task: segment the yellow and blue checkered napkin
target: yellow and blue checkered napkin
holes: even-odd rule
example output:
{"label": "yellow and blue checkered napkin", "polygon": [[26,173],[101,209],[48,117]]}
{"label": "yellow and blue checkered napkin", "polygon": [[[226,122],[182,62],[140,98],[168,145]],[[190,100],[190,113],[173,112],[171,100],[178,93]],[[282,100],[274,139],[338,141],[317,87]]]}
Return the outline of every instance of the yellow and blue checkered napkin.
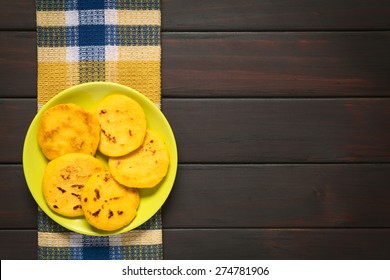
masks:
{"label": "yellow and blue checkered napkin", "polygon": [[[83,83],[97,81],[106,81],[119,83],[134,88],[148,97],[158,106],[160,106],[161,90],[161,53],[160,34],[161,24],[160,1],[154,0],[36,0],[38,60],[38,108],[42,107],[48,100],[66,88]],[[113,236],[97,237],[87,236],[71,232],[52,221],[39,209],[38,214],[38,259],[163,259],[161,211],[142,226],[127,233]]]}

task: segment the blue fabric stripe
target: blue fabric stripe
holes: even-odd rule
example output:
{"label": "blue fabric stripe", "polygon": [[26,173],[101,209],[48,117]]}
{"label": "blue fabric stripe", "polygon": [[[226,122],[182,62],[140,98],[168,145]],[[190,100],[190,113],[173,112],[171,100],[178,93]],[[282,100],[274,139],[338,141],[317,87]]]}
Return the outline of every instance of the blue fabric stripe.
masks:
{"label": "blue fabric stripe", "polygon": [[64,3],[69,1],[61,0],[53,0],[49,1],[45,0],[36,0],[36,10],[39,11],[61,11],[65,9],[66,7],[66,3]]}
{"label": "blue fabric stripe", "polygon": [[107,236],[91,236],[83,235],[83,246],[86,247],[96,246],[101,247],[108,247],[109,245],[109,237]]}
{"label": "blue fabric stripe", "polygon": [[116,25],[107,25],[106,28],[106,45],[110,46],[114,46],[118,45],[118,26]]}
{"label": "blue fabric stripe", "polygon": [[103,25],[80,25],[79,28],[79,46],[104,46],[105,44],[105,26]]}
{"label": "blue fabric stripe", "polygon": [[37,31],[38,47],[62,47],[66,46],[66,34],[67,34],[66,30],[67,28],[63,26],[58,26],[60,27],[37,27]]}
{"label": "blue fabric stripe", "polygon": [[160,1],[158,0],[106,0],[105,3],[105,8],[109,9],[128,10],[159,10],[160,8]]}
{"label": "blue fabric stripe", "polygon": [[117,46],[158,46],[160,43],[160,26],[154,26],[143,25],[135,26],[98,25],[97,25],[82,25],[78,26],[58,27],[37,27],[38,46],[40,47],[91,46],[102,46],[106,45]]}
{"label": "blue fabric stripe", "polygon": [[123,260],[123,247],[121,246],[111,246],[110,249],[110,259],[115,260]]}
{"label": "blue fabric stripe", "polygon": [[160,43],[160,26],[148,25],[125,26],[121,25],[106,25],[106,45],[117,46],[158,46]]}
{"label": "blue fabric stripe", "polygon": [[71,256],[71,248],[67,247],[51,247],[39,246],[38,249],[38,258],[42,260],[68,260],[72,259]]}
{"label": "blue fabric stripe", "polygon": [[[125,246],[121,249],[123,254],[122,259],[143,260],[151,260],[155,259],[162,258],[163,252],[163,245],[161,244],[157,244],[155,245],[137,245]],[[111,248],[114,249],[115,245]]]}
{"label": "blue fabric stripe", "polygon": [[67,232],[68,230],[57,223],[55,222],[41,210],[39,208],[38,213],[38,229],[42,232]]}
{"label": "blue fabric stripe", "polygon": [[104,25],[105,23],[105,10],[101,9],[96,9],[98,10],[81,10],[78,12],[79,20],[79,24],[82,25]]}
{"label": "blue fabric stripe", "polygon": [[83,247],[70,247],[70,259],[73,260],[83,260]]}
{"label": "blue fabric stripe", "polygon": [[79,60],[82,61],[104,61],[105,59],[105,46],[88,46],[84,47],[80,47],[79,50]]}
{"label": "blue fabric stripe", "polygon": [[65,0],[65,10],[77,10],[78,8],[78,1],[76,0]]}
{"label": "blue fabric stripe", "polygon": [[71,46],[71,47],[75,46],[79,46],[79,30],[77,26],[68,26],[70,27],[66,27],[66,46]]}
{"label": "blue fabric stripe", "polygon": [[79,0],[78,3],[78,9],[81,10],[87,10],[100,9],[104,9],[105,7],[105,1],[103,0]]}
{"label": "blue fabric stripe", "polygon": [[137,229],[142,230],[156,230],[161,229],[162,225],[161,212],[161,208],[160,210],[146,222],[137,228]]}
{"label": "blue fabric stripe", "polygon": [[111,25],[107,25],[106,28],[108,36],[107,37],[107,45],[130,46],[144,46],[148,45],[152,46],[156,46],[160,44],[160,26],[148,25],[125,26],[121,25],[115,26]]}
{"label": "blue fabric stripe", "polygon": [[88,236],[84,235],[82,243],[83,243],[82,253],[83,255],[83,259],[88,260],[102,260],[109,259],[110,256],[109,251],[110,251],[109,244],[109,237],[105,236],[101,237],[92,236]]}
{"label": "blue fabric stripe", "polygon": [[109,247],[83,247],[83,260],[109,260],[110,258],[109,249],[110,251]]}

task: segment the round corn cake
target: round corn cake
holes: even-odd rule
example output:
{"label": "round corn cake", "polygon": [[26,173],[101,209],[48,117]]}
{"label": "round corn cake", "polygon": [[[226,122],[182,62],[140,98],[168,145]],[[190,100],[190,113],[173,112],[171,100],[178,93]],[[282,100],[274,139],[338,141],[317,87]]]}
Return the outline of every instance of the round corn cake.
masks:
{"label": "round corn cake", "polygon": [[165,143],[154,133],[148,130],[143,143],[141,147],[127,155],[121,157],[109,158],[108,165],[110,171],[113,177],[120,183],[128,187],[139,188],[151,188],[157,185],[167,174],[169,165],[169,154]]}
{"label": "round corn cake", "polygon": [[85,185],[81,195],[81,202],[86,220],[89,224],[98,229],[109,231],[117,230],[127,225],[135,218],[140,200],[138,191],[132,188],[128,188],[118,183],[111,175],[108,170],[105,170],[92,175]]}
{"label": "round corn cake", "polygon": [[99,103],[96,109],[96,115],[99,121],[101,128],[99,148],[100,152],[107,156],[123,156],[138,148],[142,143],[146,132],[147,120],[143,109],[138,102],[127,96],[119,94],[114,94],[106,97]]}
{"label": "round corn cake", "polygon": [[96,158],[90,155],[78,153],[71,153],[59,157],[49,162],[45,169],[42,184],[42,191],[47,204],[52,210],[66,217],[73,217],[82,216],[83,212],[81,204],[81,192],[85,184],[91,175],[104,169],[103,164]]}
{"label": "round corn cake", "polygon": [[62,155],[69,153],[82,153],[91,155],[95,155],[100,138],[100,128],[98,120],[93,114],[74,104],[68,103],[70,104],[59,104],[50,108],[44,112],[42,118],[38,131],[38,143],[44,155],[50,160],[54,159]]}

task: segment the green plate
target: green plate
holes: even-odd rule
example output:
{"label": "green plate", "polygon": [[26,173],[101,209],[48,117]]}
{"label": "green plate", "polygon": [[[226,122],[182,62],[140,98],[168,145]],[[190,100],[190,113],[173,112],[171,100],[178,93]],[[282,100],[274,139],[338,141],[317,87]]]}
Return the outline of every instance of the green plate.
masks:
{"label": "green plate", "polygon": [[[59,224],[68,229],[75,232],[87,235],[99,236],[123,233],[138,227],[151,218],[161,207],[166,200],[173,186],[176,175],[178,158],[176,144],[173,132],[168,122],[163,114],[156,105],[143,95],[135,90],[118,84],[105,82],[93,82],[75,86],[65,90],[60,93],[47,102],[37,114],[33,120],[27,132],[24,144],[23,155],[23,167],[26,180],[29,189],[33,197],[41,209],[52,219]],[[133,221],[127,226],[117,231],[109,232],[98,230],[88,224],[84,218],[70,218],[62,216],[52,211],[45,202],[41,188],[41,184],[45,168],[48,162],[38,146],[37,139],[38,128],[44,111],[53,106],[62,103],[74,103],[92,112],[98,102],[108,95],[114,93],[119,93],[124,94],[134,99],[143,107],[147,118],[148,128],[158,134],[165,142],[169,150],[170,158],[170,164],[168,172],[166,176],[160,184],[153,188],[149,189],[140,189],[140,203],[137,215]],[[99,154],[96,156],[106,164],[106,158]]]}

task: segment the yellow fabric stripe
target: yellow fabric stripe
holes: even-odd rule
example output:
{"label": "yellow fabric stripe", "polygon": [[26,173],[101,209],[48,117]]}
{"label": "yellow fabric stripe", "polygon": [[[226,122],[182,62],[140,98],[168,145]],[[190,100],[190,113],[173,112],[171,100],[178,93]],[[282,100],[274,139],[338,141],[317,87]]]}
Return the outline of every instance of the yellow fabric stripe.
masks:
{"label": "yellow fabric stripe", "polygon": [[118,48],[118,60],[125,61],[159,61],[161,57],[161,47],[159,46],[122,46]]}
{"label": "yellow fabric stripe", "polygon": [[44,48],[38,48],[38,54],[37,52],[38,58],[38,62],[65,62],[66,60],[66,55],[67,51],[66,47],[46,47]]}
{"label": "yellow fabric stripe", "polygon": [[110,246],[120,246],[141,245],[148,245],[161,244],[162,242],[162,231],[160,230],[133,230],[128,232],[127,232],[120,235],[112,236],[110,238]]}
{"label": "yellow fabric stripe", "polygon": [[43,11],[37,11],[36,14],[36,20],[37,26],[45,27],[56,26],[65,26],[66,24],[66,19],[65,12],[63,11],[49,11],[51,12]]}
{"label": "yellow fabric stripe", "polygon": [[161,94],[160,61],[106,61],[105,64],[105,80],[125,85],[135,89],[145,95],[158,106],[160,106],[161,98]]}
{"label": "yellow fabric stripe", "polygon": [[[107,61],[103,62],[105,69],[105,77],[90,77],[96,80],[116,82],[133,88],[144,94],[154,102],[158,106],[160,106],[161,96],[160,61]],[[44,62],[42,61],[38,63],[38,105],[41,106],[47,102],[51,98],[63,90],[74,85],[79,84],[80,70],[80,63],[76,62]],[[91,71],[91,74],[96,72]]]}
{"label": "yellow fabric stripe", "polygon": [[38,244],[39,246],[48,247],[70,247],[70,232],[38,232]]}
{"label": "yellow fabric stripe", "polygon": [[41,106],[57,94],[67,88],[74,85],[79,84],[79,62],[68,63],[70,62],[38,62],[38,105]]}
{"label": "yellow fabric stripe", "polygon": [[[106,61],[115,61],[119,60],[126,61],[159,61],[161,58],[161,47],[159,46],[106,46],[105,51]],[[78,62],[78,57],[79,47],[39,47],[38,50],[38,62]]]}
{"label": "yellow fabric stripe", "polygon": [[125,25],[161,25],[161,12],[158,10],[144,10],[146,11],[138,10],[105,10],[105,20],[106,24]]}

